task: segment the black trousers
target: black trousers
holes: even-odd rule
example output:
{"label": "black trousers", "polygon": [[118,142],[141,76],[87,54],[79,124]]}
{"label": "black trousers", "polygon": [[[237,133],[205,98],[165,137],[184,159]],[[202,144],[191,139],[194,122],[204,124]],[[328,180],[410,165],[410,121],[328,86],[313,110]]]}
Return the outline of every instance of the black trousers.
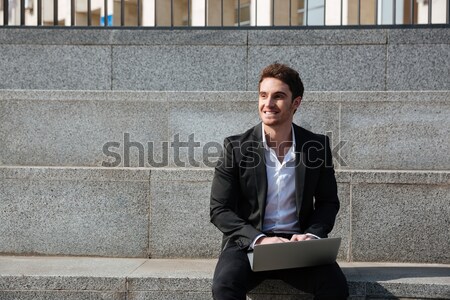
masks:
{"label": "black trousers", "polygon": [[299,268],[261,272],[252,272],[248,259],[246,251],[241,249],[233,242],[229,242],[222,252],[220,256],[214,273],[212,290],[214,299],[219,300],[232,300],[230,299],[242,300],[246,300],[246,294],[266,279],[279,279],[300,290],[315,295],[314,299],[320,300],[329,299],[337,300],[342,299],[347,299],[348,295],[348,288],[346,279],[337,263],[327,265],[303,268]]}

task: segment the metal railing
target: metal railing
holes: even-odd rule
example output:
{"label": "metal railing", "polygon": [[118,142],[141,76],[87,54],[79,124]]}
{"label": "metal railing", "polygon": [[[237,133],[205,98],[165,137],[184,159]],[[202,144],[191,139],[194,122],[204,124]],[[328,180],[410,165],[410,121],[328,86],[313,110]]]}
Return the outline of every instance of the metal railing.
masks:
{"label": "metal railing", "polygon": [[[269,27],[284,26],[292,27],[305,26],[388,25],[449,24],[450,16],[450,0],[441,0],[437,3],[443,7],[433,10],[433,0],[279,0],[263,1],[258,4],[258,0],[203,0],[138,0],[15,0],[0,0],[0,12],[3,16],[0,26],[41,26],[45,25],[54,26],[62,25],[67,26],[96,26],[179,27],[195,27],[199,26],[228,27],[257,26]],[[43,20],[43,11],[51,9],[49,3],[53,3],[51,20]],[[93,22],[93,1],[97,4],[102,3],[101,8],[95,7],[96,22]],[[81,2],[87,8],[80,11],[78,6]],[[82,15],[84,22],[77,20],[77,15]],[[198,15],[199,7],[203,8],[203,14]],[[59,15],[60,10],[68,12],[63,16]],[[392,18],[388,23],[386,19],[390,14]],[[262,3],[267,4],[270,1],[270,6],[263,7]],[[143,13],[147,10],[146,19],[143,19]],[[43,7],[43,1],[48,5]],[[433,15],[437,12],[439,17]],[[195,16],[192,9],[196,11]]]}

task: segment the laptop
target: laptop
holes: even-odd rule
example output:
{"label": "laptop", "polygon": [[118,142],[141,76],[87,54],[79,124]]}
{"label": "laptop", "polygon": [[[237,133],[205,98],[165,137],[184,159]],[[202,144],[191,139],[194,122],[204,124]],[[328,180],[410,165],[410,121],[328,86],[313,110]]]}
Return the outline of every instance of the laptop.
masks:
{"label": "laptop", "polygon": [[335,263],[341,241],[341,238],[323,238],[325,239],[320,239],[301,241],[269,244],[259,245],[255,245],[254,250],[248,253],[248,257],[252,270],[256,272],[283,269],[314,266]]}

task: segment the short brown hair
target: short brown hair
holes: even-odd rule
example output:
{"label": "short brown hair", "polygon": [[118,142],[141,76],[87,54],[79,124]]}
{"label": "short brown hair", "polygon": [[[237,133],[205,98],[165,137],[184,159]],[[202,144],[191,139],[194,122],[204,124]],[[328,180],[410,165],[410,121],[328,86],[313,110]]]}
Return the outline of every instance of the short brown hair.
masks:
{"label": "short brown hair", "polygon": [[258,87],[258,91],[261,83],[265,78],[275,78],[283,82],[288,85],[292,94],[292,100],[298,97],[303,97],[304,87],[298,72],[288,66],[284,64],[277,63],[273,63],[264,68],[261,73],[259,82]]}

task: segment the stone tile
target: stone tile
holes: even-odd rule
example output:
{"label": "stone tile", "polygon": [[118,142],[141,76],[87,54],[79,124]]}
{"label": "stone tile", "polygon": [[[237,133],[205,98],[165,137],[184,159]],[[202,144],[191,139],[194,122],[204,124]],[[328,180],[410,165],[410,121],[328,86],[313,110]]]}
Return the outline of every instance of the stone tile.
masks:
{"label": "stone tile", "polygon": [[[211,186],[211,181],[193,181],[188,175],[178,181],[172,181],[158,180],[152,177],[150,191],[151,204],[150,231],[150,256],[153,258],[200,258],[217,257],[220,251],[221,239],[221,233],[209,222],[209,198]],[[151,174],[156,174],[159,172],[167,172],[164,170],[154,170]],[[184,172],[182,169],[177,172]],[[206,171],[209,175],[211,171]]]}
{"label": "stone tile", "polygon": [[253,102],[208,102],[196,103],[195,106],[188,102],[182,103],[172,103],[169,115],[169,134],[173,142],[178,134],[179,141],[184,142],[188,142],[191,135],[191,144],[197,143],[195,148],[192,147],[191,154],[187,147],[171,149],[171,164],[181,167],[186,166],[190,167],[205,166],[214,167],[223,146],[224,138],[231,135],[243,133],[260,122],[257,107],[257,99]]}
{"label": "stone tile", "polygon": [[236,45],[246,46],[247,42],[247,32],[242,30],[191,30],[167,30],[163,29],[155,30],[131,30],[122,29],[118,30],[112,30],[112,39],[111,43],[117,45],[148,45],[152,46],[157,45]]}
{"label": "stone tile", "polygon": [[71,90],[104,90],[111,89],[111,49],[106,46],[55,46],[51,45],[47,46],[35,45],[0,45],[0,64],[2,67],[2,72],[0,72],[0,89],[36,89],[45,90],[50,89]]}
{"label": "stone tile", "polygon": [[387,38],[386,30],[380,29],[349,29],[343,30],[323,29],[319,30],[308,29],[304,30],[248,30],[248,41],[249,45],[353,45],[362,44],[366,45],[373,44],[386,44]]}
{"label": "stone tile", "polygon": [[407,29],[391,29],[387,30],[388,40],[388,44],[440,44],[444,43],[448,44],[450,40],[450,31],[446,28],[409,28]]}
{"label": "stone tile", "polygon": [[139,46],[114,46],[113,51],[113,90],[157,90],[172,91],[181,90],[186,91],[213,90],[245,90],[246,82],[246,61],[247,51],[246,47],[240,46],[151,46],[147,47]]}
{"label": "stone tile", "polygon": [[353,184],[358,183],[381,183],[404,184],[430,184],[445,185],[450,182],[450,171],[419,171],[415,170],[411,171],[409,170],[401,171],[397,170],[387,171],[368,171],[363,170],[359,171],[350,171],[351,175],[351,181]]}
{"label": "stone tile", "polygon": [[444,286],[434,285],[432,291],[428,290],[427,289],[425,284],[410,284],[406,285],[401,283],[389,282],[376,282],[372,283],[367,283],[367,296],[371,298],[380,299],[377,297],[384,297],[390,299],[394,298],[409,299],[447,299],[450,295],[450,290],[448,286]]}
{"label": "stone tile", "polygon": [[162,300],[209,300],[213,298],[211,292],[198,292],[182,291],[184,292],[178,291],[137,291],[128,293],[128,296],[127,300],[145,300],[149,299]]}
{"label": "stone tile", "polygon": [[385,72],[385,46],[379,45],[366,45],[358,46],[253,46],[249,47],[249,51],[248,90],[256,90],[259,74],[265,66],[276,61],[288,64],[299,72],[305,86],[305,89],[309,91],[339,91],[351,90],[355,91],[362,90],[368,91],[373,90],[384,90]]}
{"label": "stone tile", "polygon": [[431,45],[427,44],[419,45],[388,45],[387,79],[386,90],[450,90],[450,44],[439,44]]}
{"label": "stone tile", "polygon": [[90,175],[87,171],[84,178],[81,173],[79,179],[56,179],[53,175],[51,180],[39,178],[22,179],[18,178],[4,179],[0,181],[0,192],[2,200],[0,204],[0,216],[3,225],[0,229],[0,253],[53,255],[76,255],[124,257],[146,257],[148,252],[149,194],[149,180],[139,181],[115,180],[114,176],[109,181],[104,178],[100,180],[85,180]]}
{"label": "stone tile", "polygon": [[149,259],[141,266],[134,271],[127,279],[129,291],[190,291],[201,292],[210,291],[212,282],[212,277],[217,260],[195,259]]}
{"label": "stone tile", "polygon": [[[155,154],[154,160],[158,162],[162,160],[161,142],[167,140],[167,124],[166,103],[153,101],[129,101],[56,101],[8,100],[0,101],[0,110],[2,114],[2,125],[0,129],[0,138],[2,142],[0,149],[1,165],[54,166],[148,166],[148,142],[154,142]],[[134,142],[140,143],[143,151],[139,162],[139,149],[130,143]],[[129,162],[125,162],[126,154],[129,158]]]}
{"label": "stone tile", "polygon": [[341,243],[337,259],[340,260],[347,261],[350,259],[349,255],[351,238],[350,233],[351,214],[350,201],[350,184],[338,183],[338,195],[340,202],[340,209],[336,218],[335,225],[331,233],[330,232],[330,237],[341,237]]}
{"label": "stone tile", "polygon": [[346,163],[340,159],[339,154],[340,151],[339,146],[339,103],[333,101],[329,102],[325,101],[311,101],[305,100],[300,106],[294,117],[294,123],[303,127],[304,128],[317,134],[328,135],[331,141],[331,151],[335,150],[337,153],[333,152],[334,162],[336,170]]}
{"label": "stone tile", "polygon": [[5,28],[0,29],[0,44],[16,44],[51,45],[106,45],[111,43],[111,31],[107,30],[88,28],[90,29],[70,28],[33,28],[28,26],[23,28]]}
{"label": "stone tile", "polygon": [[350,169],[374,169],[401,170],[405,169],[434,170],[445,170],[450,168],[450,158],[447,154],[450,147],[449,135],[450,121],[450,107],[445,103],[436,103],[432,105],[422,102],[411,103],[407,102],[374,102],[372,103],[343,103],[341,111],[341,140],[347,142],[341,153],[342,158],[347,162]]}
{"label": "stone tile", "polygon": [[108,91],[94,91],[72,90],[0,90],[0,100],[31,100],[35,101],[50,100],[86,100],[91,101],[95,100],[99,101],[103,101],[108,99]]}
{"label": "stone tile", "polygon": [[450,212],[450,187],[446,185],[433,185],[377,184],[357,184],[352,186],[352,232],[351,253],[353,261],[385,261],[412,262],[449,263],[450,259],[448,250],[449,230],[440,230],[448,227]]}
{"label": "stone tile", "polygon": [[5,300],[53,300],[57,299],[72,300],[127,300],[126,293],[110,292],[81,291],[0,291],[0,299]]}
{"label": "stone tile", "polygon": [[[224,138],[231,135],[243,133],[260,122],[257,109],[257,98],[253,101],[231,102],[187,102],[174,102],[171,106],[169,116],[169,134],[173,142],[178,134],[179,141],[188,143],[190,134],[192,143],[197,143],[190,153],[187,147],[180,148],[179,151],[171,148],[171,155],[170,164],[177,166],[202,167],[207,166],[212,168],[217,160],[218,149],[222,149]],[[330,102],[305,101],[300,107],[294,118],[295,123],[309,130],[322,134],[329,132],[333,140],[333,145],[338,145],[339,103]],[[210,158],[206,153],[212,153]]]}
{"label": "stone tile", "polygon": [[89,168],[67,167],[27,167],[3,166],[0,169],[0,179],[11,179],[34,180],[48,180],[83,181],[140,181],[147,182],[150,178],[150,169],[136,168],[121,169],[107,168]]}
{"label": "stone tile", "polygon": [[368,103],[377,102],[423,102],[429,104],[436,102],[447,102],[450,97],[450,91],[376,91],[370,92],[364,91],[358,92],[346,91],[344,92],[340,92],[342,102],[370,102]]}

